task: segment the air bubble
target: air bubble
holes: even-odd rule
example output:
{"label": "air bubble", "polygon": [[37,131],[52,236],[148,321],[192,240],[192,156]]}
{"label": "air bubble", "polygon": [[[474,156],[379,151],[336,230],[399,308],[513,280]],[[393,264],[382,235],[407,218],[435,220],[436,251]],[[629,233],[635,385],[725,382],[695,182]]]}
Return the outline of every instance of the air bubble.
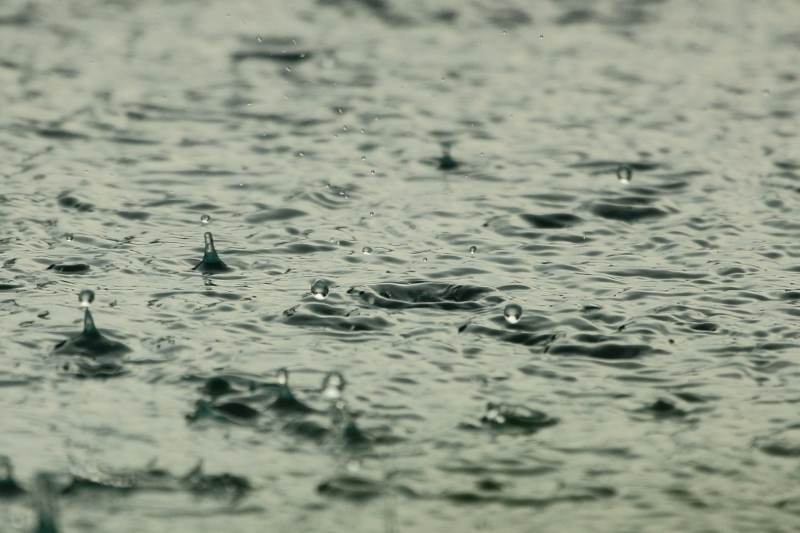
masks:
{"label": "air bubble", "polygon": [[622,184],[626,185],[630,183],[632,178],[632,173],[633,171],[631,165],[620,165],[617,169],[616,173],[619,180]]}
{"label": "air bubble", "polygon": [[201,216],[201,223],[206,224],[208,224],[211,220],[211,219],[210,215],[206,214],[205,214]]}
{"label": "air bubble", "polygon": [[364,248],[363,246],[362,253],[365,255],[370,255],[373,253],[373,249],[371,247],[367,246],[365,246]]}
{"label": "air bubble", "polygon": [[79,300],[81,307],[88,308],[93,302],[95,297],[95,293],[91,290],[86,289],[81,291],[79,295]]}
{"label": "air bubble", "polygon": [[522,315],[522,309],[520,305],[514,304],[510,304],[505,307],[503,314],[507,322],[511,324],[516,324],[520,319]]}
{"label": "air bubble", "polygon": [[311,294],[315,299],[320,300],[324,300],[328,296],[329,292],[328,284],[321,280],[317,280],[311,287]]}

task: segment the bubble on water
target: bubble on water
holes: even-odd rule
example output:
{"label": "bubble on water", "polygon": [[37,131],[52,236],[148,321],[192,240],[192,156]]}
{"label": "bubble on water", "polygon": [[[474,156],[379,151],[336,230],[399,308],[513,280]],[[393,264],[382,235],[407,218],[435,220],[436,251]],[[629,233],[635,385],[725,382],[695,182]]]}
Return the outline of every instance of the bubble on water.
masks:
{"label": "bubble on water", "polygon": [[288,385],[289,374],[287,369],[283,368],[278,371],[277,376],[277,380],[280,385]]}
{"label": "bubble on water", "polygon": [[65,235],[65,240],[69,242],[72,242],[74,239],[74,235],[70,233],[69,233]]}
{"label": "bubble on water", "polygon": [[473,245],[473,246],[470,247],[469,252],[474,255],[477,251],[477,247]]}
{"label": "bubble on water", "polygon": [[631,166],[626,164],[624,165],[620,165],[617,169],[616,173],[619,180],[622,184],[626,185],[631,182],[633,170]]}
{"label": "bubble on water", "polygon": [[327,283],[321,280],[317,280],[311,287],[311,294],[315,299],[320,300],[324,300],[328,296],[329,292],[329,288]]}
{"label": "bubble on water", "polygon": [[208,224],[211,220],[211,219],[210,215],[206,214],[205,214],[201,216],[201,223],[206,224]]}
{"label": "bubble on water", "polygon": [[346,383],[342,375],[337,372],[331,372],[325,376],[322,385],[322,394],[328,398],[337,400],[342,397]]}
{"label": "bubble on water", "polygon": [[522,309],[520,305],[514,304],[510,304],[505,307],[503,315],[508,323],[512,324],[516,324],[520,319],[522,315]]}
{"label": "bubble on water", "polygon": [[362,253],[365,255],[370,255],[373,253],[373,249],[371,247],[367,246],[365,246],[364,248],[363,246]]}
{"label": "bubble on water", "polygon": [[95,297],[95,293],[91,290],[86,289],[79,292],[79,302],[82,307],[89,307],[93,302]]}

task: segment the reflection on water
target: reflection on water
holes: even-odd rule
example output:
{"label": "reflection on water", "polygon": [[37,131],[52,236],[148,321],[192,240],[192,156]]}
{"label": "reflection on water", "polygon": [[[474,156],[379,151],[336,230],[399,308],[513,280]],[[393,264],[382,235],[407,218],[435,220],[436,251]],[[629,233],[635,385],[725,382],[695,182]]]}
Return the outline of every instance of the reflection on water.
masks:
{"label": "reflection on water", "polygon": [[800,527],[797,334],[796,239],[800,162],[797,155],[799,8],[793,3],[637,1],[491,2],[304,0],[297,2],[70,2],[46,4],[13,0],[0,4],[0,180],[0,329],[4,339],[0,364],[0,529],[4,532],[153,531],[308,531],[795,531]]}

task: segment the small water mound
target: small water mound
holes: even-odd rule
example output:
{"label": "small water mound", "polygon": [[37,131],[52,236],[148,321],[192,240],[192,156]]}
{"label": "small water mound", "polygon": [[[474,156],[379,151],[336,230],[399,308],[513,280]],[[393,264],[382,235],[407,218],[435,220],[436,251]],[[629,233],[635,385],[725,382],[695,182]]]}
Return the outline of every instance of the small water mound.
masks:
{"label": "small water mound", "polygon": [[487,296],[496,293],[495,289],[477,286],[420,281],[412,281],[405,283],[391,283],[374,285],[364,288],[351,288],[347,293],[354,295],[369,306],[379,308],[392,309],[434,308],[448,311],[459,310],[463,311],[485,309],[494,304],[503,301],[499,295]]}

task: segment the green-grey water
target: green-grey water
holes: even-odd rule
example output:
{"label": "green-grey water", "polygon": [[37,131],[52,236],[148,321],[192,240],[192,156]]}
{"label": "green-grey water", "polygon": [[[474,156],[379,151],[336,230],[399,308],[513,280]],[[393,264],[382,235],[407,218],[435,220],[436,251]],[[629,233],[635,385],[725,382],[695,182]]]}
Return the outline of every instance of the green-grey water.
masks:
{"label": "green-grey water", "polygon": [[[287,531],[791,532],[800,529],[800,356],[798,266],[800,43],[798,2],[605,0],[596,2],[334,0],[266,1],[4,1],[0,10],[0,533]],[[88,313],[77,295],[86,288],[96,294]]]}

